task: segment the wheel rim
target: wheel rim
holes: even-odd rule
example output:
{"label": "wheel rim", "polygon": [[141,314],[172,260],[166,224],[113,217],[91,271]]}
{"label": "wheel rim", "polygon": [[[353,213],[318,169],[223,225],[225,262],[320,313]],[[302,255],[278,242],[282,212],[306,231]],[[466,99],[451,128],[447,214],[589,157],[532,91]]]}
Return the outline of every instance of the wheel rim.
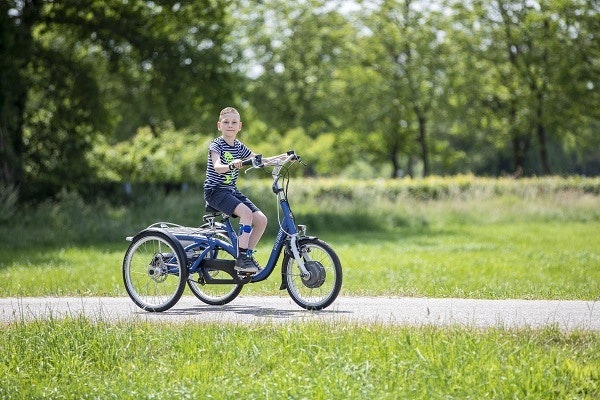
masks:
{"label": "wheel rim", "polygon": [[[231,296],[235,297],[241,289],[238,285],[218,284],[202,284],[198,282],[199,274],[195,274],[189,278],[188,284],[193,293],[202,301],[211,304],[223,304],[232,300]],[[209,273],[213,279],[231,279],[231,276],[223,271],[213,270],[207,273]]]}
{"label": "wheel rim", "polygon": [[[199,272],[190,276],[188,280],[188,285],[193,294],[201,301],[210,305],[223,305],[228,303],[234,299],[242,291],[242,286],[234,284],[230,285],[226,284],[202,284]],[[231,279],[232,277],[224,271],[216,270],[212,270],[207,273],[214,279]],[[213,258],[233,258],[224,250],[215,249],[209,256]],[[216,237],[226,242],[232,244],[228,236],[222,233],[217,233]]]}

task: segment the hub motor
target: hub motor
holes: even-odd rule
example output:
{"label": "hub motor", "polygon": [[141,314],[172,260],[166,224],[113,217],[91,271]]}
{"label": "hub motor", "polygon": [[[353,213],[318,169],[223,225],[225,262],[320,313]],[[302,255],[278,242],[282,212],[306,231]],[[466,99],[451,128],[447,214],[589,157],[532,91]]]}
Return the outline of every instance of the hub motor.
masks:
{"label": "hub motor", "polygon": [[309,273],[301,278],[305,286],[309,288],[317,288],[321,286],[324,282],[326,278],[326,272],[324,266],[320,262],[316,261],[307,261],[303,264]]}

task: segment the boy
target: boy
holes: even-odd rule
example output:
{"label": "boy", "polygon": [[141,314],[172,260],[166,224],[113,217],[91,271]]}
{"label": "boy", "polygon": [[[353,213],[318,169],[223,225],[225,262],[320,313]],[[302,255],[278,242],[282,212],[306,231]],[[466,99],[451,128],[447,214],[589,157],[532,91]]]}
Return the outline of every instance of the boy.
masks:
{"label": "boy", "polygon": [[[239,170],[242,166],[242,161],[256,155],[247,146],[237,139],[237,135],[242,128],[242,124],[239,112],[233,106],[221,110],[217,126],[222,135],[210,142],[206,176],[204,184],[204,195],[207,205],[231,216],[235,215],[240,218],[240,231],[238,239],[238,254],[235,265],[235,269],[244,273],[257,273],[261,268],[253,256],[254,250],[267,225],[267,217],[244,195],[239,191],[236,185]],[[264,162],[269,162],[277,157],[263,159]]]}

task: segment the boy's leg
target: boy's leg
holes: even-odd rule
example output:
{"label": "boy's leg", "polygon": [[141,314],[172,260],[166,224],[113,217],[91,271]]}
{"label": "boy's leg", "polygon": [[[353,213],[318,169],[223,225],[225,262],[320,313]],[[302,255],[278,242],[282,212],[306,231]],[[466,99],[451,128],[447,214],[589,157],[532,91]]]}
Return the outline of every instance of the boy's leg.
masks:
{"label": "boy's leg", "polygon": [[240,217],[241,230],[238,239],[238,254],[235,265],[235,269],[241,272],[251,273],[255,273],[259,271],[259,267],[255,262],[248,250],[249,240],[253,231],[252,222],[253,224],[253,214],[251,209],[243,203],[241,203],[235,208],[234,213]]}
{"label": "boy's leg", "polygon": [[[251,210],[245,204],[241,203],[234,209],[235,215],[239,216],[240,220],[240,224],[243,226],[248,226],[252,227],[253,221],[253,214]],[[248,232],[245,230],[243,230],[238,238],[238,247],[241,248],[248,249],[249,244],[249,240],[252,232]]]}
{"label": "boy's leg", "polygon": [[257,244],[264,233],[268,221],[266,216],[260,211],[254,211],[252,218],[252,224],[253,228],[249,236],[247,246],[248,244],[248,249],[254,250]]}
{"label": "boy's leg", "polygon": [[[236,269],[249,272],[257,272],[261,268],[252,255],[253,250],[263,234],[266,228],[267,222],[267,217],[259,210],[254,212],[242,203],[237,206],[234,213],[240,217],[241,233],[238,237],[238,244],[239,250],[238,259],[236,262]],[[247,217],[249,213],[250,218]]]}
{"label": "boy's leg", "polygon": [[[240,271],[253,273],[258,272],[260,268],[248,250],[250,241],[254,228],[254,213],[259,211],[257,207],[239,192],[232,192],[228,190],[221,190],[208,193],[210,194],[205,193],[205,198],[211,206],[224,212],[229,215],[234,215],[239,217],[241,227],[238,238],[238,251],[235,269]],[[252,241],[254,247],[264,231],[266,223],[261,216],[257,216],[258,230],[254,235]]]}

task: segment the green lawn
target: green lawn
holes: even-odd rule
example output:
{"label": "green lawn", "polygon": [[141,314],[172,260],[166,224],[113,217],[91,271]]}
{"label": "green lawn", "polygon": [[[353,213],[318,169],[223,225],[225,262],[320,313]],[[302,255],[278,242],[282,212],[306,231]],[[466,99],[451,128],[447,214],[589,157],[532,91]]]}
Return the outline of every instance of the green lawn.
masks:
{"label": "green lawn", "polygon": [[[400,229],[392,233],[366,232],[334,234],[327,232],[320,236],[332,245],[341,258],[344,272],[343,296],[367,295],[488,298],[567,299],[600,299],[600,222],[528,221],[479,225],[465,223],[415,229]],[[0,296],[82,295],[87,296],[100,295],[119,296],[126,295],[121,279],[121,264],[128,242],[122,241],[108,244],[13,248],[0,247]],[[247,286],[241,294],[277,294],[279,286],[279,274],[274,274],[267,281]],[[264,263],[268,257],[270,247],[265,236],[256,258]]]}
{"label": "green lawn", "polygon": [[11,324],[3,328],[3,339],[0,343],[0,398],[13,399],[200,399],[484,399],[597,399],[600,394],[600,334],[596,332],[561,332],[553,328],[538,330],[471,329],[459,328],[368,326],[311,323],[273,324],[251,326],[210,324],[96,323],[81,318],[75,319]]}

